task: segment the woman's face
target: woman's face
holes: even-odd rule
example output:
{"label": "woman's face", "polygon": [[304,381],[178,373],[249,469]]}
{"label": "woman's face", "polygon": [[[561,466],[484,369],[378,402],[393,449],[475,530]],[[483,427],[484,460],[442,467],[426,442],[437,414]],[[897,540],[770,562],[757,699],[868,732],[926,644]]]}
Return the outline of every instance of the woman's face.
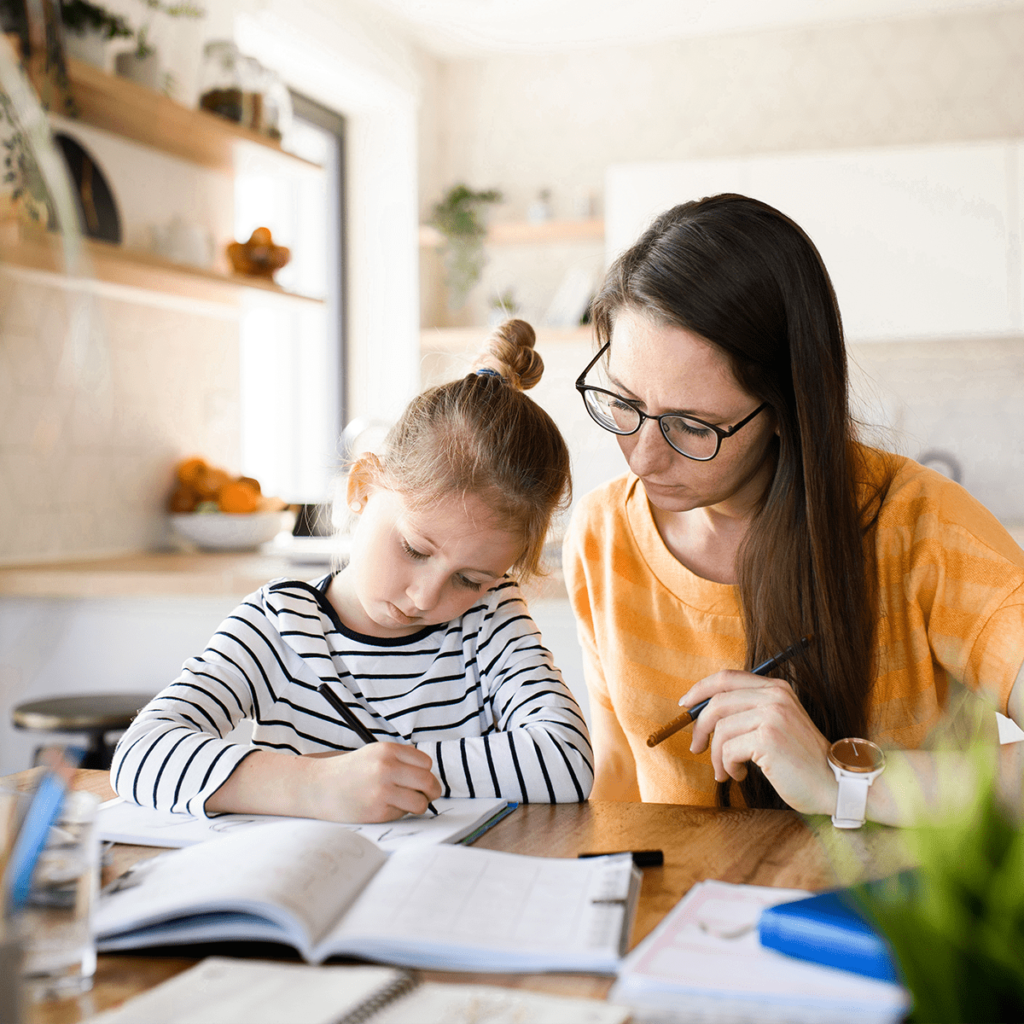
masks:
{"label": "woman's face", "polygon": [[[703,338],[685,329],[656,323],[633,310],[623,309],[616,315],[608,359],[608,389],[637,404],[646,414],[682,413],[727,430],[757,409],[761,401],[743,390],[735,380],[725,353]],[[656,423],[645,420],[637,433],[616,438],[631,470],[641,479],[652,506],[666,512],[682,512],[710,506],[730,515],[742,515],[757,503],[772,477],[775,462],[768,456],[776,430],[776,419],[768,407],[731,437],[723,439],[716,458],[702,463],[685,457],[669,446]]]}

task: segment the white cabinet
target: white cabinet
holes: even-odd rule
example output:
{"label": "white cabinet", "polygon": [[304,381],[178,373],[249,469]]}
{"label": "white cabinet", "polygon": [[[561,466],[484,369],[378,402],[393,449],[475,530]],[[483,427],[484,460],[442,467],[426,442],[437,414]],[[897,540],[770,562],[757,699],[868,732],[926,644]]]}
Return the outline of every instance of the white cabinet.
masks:
{"label": "white cabinet", "polygon": [[1022,143],[1011,139],[989,142],[927,145],[614,166],[609,169],[606,184],[606,236],[610,258],[630,244],[655,214],[678,203],[719,192],[738,191],[772,204],[802,225],[818,247],[833,278],[849,341],[978,337],[1019,334],[1024,326],[1021,273]]}

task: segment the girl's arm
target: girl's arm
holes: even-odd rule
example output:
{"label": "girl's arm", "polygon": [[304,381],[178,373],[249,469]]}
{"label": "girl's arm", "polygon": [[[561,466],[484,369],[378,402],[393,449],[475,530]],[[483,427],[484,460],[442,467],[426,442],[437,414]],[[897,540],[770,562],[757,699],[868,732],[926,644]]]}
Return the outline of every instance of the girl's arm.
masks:
{"label": "girl's arm", "polygon": [[587,726],[579,707],[541,641],[540,634],[516,588],[504,588],[500,604],[479,641],[477,661],[484,710],[493,720],[493,727],[482,735],[415,744],[430,755],[447,797],[501,797],[521,802],[574,802],[587,800],[593,781],[593,755]]}

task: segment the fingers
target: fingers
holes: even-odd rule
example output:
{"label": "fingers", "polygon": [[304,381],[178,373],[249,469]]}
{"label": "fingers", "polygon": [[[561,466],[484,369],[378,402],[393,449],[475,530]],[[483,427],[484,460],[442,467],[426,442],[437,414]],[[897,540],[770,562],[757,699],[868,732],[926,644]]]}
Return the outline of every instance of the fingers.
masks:
{"label": "fingers", "polygon": [[[719,689],[699,715],[693,726],[690,751],[699,754],[707,747],[709,740],[724,719],[754,708],[797,703],[791,688],[786,681],[730,671],[716,676],[728,676],[728,682],[738,684],[726,689]],[[708,682],[717,677],[710,677],[702,682]],[[696,685],[691,692],[697,692]],[[756,681],[752,685],[748,680]]]}
{"label": "fingers", "polygon": [[431,771],[433,761],[428,754],[408,745],[384,742],[370,744],[351,752],[318,761],[322,771],[320,778],[323,812],[320,816],[333,820],[352,822],[382,822],[396,819],[407,813],[424,814],[429,802],[442,796],[441,784]]}

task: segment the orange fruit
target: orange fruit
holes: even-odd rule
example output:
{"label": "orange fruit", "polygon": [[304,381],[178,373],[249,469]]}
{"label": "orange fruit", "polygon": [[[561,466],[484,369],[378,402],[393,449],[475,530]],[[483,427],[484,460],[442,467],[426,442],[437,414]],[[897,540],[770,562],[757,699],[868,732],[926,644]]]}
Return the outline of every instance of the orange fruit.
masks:
{"label": "orange fruit", "polygon": [[238,479],[227,483],[221,487],[217,498],[218,507],[222,512],[242,514],[251,513],[257,510],[260,504],[260,494],[245,479]]}

